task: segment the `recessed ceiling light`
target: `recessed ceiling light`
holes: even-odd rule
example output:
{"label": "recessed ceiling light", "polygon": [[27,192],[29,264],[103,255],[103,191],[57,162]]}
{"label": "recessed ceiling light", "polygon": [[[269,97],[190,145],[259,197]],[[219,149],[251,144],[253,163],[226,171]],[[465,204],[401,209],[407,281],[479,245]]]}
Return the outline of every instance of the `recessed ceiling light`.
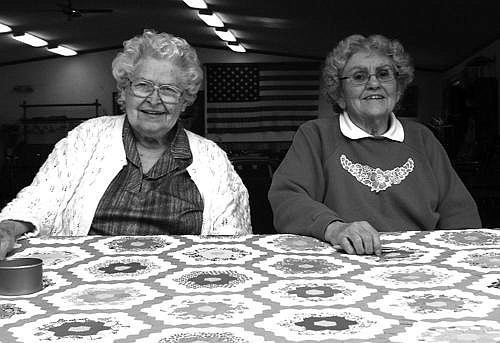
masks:
{"label": "recessed ceiling light", "polygon": [[223,40],[225,41],[229,41],[233,42],[236,41],[236,37],[233,35],[231,31],[230,31],[226,28],[214,28],[215,33]]}
{"label": "recessed ceiling light", "polygon": [[207,7],[206,2],[205,4],[204,0],[183,0],[186,5],[192,8],[199,9],[206,9]]}
{"label": "recessed ceiling light", "polygon": [[246,52],[246,49],[240,44],[236,42],[226,42],[227,46],[232,50],[236,52]]}
{"label": "recessed ceiling light", "polygon": [[207,10],[201,10],[198,12],[198,16],[208,25],[214,27],[223,27],[224,25],[223,23],[217,15],[211,11]]}
{"label": "recessed ceiling light", "polygon": [[8,26],[0,23],[0,33],[4,33],[12,31],[12,29]]}
{"label": "recessed ceiling light", "polygon": [[77,52],[71,49],[58,45],[60,46],[55,47],[47,48],[48,51],[64,56],[73,56],[77,54]]}
{"label": "recessed ceiling light", "polygon": [[45,40],[39,38],[28,33],[23,33],[25,34],[13,34],[12,37],[14,39],[34,47],[39,47],[44,46],[48,44]]}

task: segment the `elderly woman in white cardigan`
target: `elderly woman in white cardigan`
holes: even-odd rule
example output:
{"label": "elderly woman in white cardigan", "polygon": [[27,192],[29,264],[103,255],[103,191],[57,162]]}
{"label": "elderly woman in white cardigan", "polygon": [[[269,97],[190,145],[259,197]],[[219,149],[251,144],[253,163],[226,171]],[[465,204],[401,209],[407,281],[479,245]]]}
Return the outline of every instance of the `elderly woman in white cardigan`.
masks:
{"label": "elderly woman in white cardigan", "polygon": [[72,131],[58,143],[30,185],[22,190],[0,213],[0,260],[13,249],[15,240],[23,235],[146,235],[169,234],[236,235],[251,233],[248,199],[248,192],[223,151],[214,143],[184,129],[178,119],[187,106],[193,103],[202,81],[202,72],[196,52],[184,39],[146,29],[143,34],[124,42],[124,50],[117,55],[112,64],[112,70],[120,93],[119,102],[125,110],[126,115],[101,117],[86,121]]}

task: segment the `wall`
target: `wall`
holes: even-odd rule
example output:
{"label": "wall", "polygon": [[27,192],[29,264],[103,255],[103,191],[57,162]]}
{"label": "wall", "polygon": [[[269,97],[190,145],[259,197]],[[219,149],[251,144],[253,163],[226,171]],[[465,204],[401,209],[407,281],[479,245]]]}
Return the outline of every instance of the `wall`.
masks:
{"label": "wall", "polygon": [[440,72],[427,71],[417,70],[412,84],[418,86],[418,113],[417,120],[421,122],[427,123],[431,121],[433,117],[437,116],[442,110],[442,84],[441,86],[442,73]]}
{"label": "wall", "polygon": [[[482,76],[487,77],[495,77],[500,81],[500,63],[495,62],[500,59],[500,38],[498,40],[478,51],[455,66],[451,68],[444,73],[443,80],[443,85],[453,80],[464,71],[467,63],[476,57],[483,56],[492,59],[494,62],[490,65],[482,69]],[[497,108],[497,115],[500,117],[500,101],[498,101]],[[500,133],[500,119],[499,117],[498,123],[497,132]],[[500,84],[498,90],[498,95],[497,99],[500,99]]]}
{"label": "wall", "polygon": [[[68,103],[90,103],[97,99],[104,105],[101,114],[111,113],[111,93],[114,87],[114,81],[110,72],[111,61],[115,54],[114,52],[106,52],[102,53],[82,55],[74,58],[58,58],[9,66],[1,67],[0,94],[2,105],[0,112],[0,124],[13,122],[19,120],[22,116],[22,110],[19,106],[24,100],[29,104]],[[12,89],[17,85],[29,85],[35,90],[31,93],[17,93]],[[27,112],[31,115],[43,114],[43,109],[34,109]],[[66,113],[69,108],[51,108],[50,111]],[[90,108],[77,108],[79,114],[93,110]]]}

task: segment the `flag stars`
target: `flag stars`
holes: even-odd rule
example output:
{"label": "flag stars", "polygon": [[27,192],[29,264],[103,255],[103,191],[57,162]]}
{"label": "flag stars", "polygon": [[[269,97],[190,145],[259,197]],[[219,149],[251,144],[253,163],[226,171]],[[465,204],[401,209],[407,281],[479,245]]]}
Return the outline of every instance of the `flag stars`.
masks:
{"label": "flag stars", "polygon": [[207,74],[207,96],[208,102],[242,102],[255,101],[259,100],[259,71],[257,67],[243,66],[228,66],[223,68],[210,68]]}

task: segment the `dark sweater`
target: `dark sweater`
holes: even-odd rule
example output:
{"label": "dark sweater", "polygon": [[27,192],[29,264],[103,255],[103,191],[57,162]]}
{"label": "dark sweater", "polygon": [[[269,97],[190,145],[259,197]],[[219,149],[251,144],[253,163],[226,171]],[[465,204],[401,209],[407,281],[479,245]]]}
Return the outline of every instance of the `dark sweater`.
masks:
{"label": "dark sweater", "polygon": [[274,176],[269,193],[269,198],[274,214],[274,223],[277,231],[314,236],[324,240],[324,232],[329,223],[336,220],[347,222],[367,220],[377,231],[394,231],[473,228],[482,227],[475,202],[453,169],[444,149],[428,128],[416,122],[403,122],[405,137],[402,143],[383,138],[365,138],[353,140],[344,136],[339,129],[339,117],[330,118],[314,120],[303,124],[298,130],[288,152]]}

